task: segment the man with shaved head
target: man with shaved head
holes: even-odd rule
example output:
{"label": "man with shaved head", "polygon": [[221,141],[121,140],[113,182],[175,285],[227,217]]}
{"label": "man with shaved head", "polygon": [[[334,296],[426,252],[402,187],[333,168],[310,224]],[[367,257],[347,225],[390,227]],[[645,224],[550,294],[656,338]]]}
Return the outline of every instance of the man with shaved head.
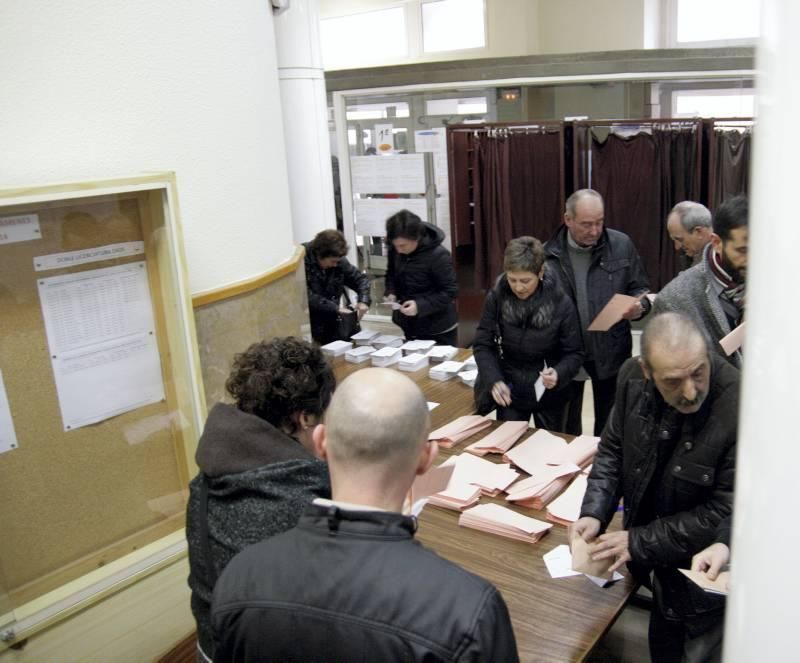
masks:
{"label": "man with shaved head", "polygon": [[[573,524],[571,534],[590,542],[594,559],[613,559],[615,569],[627,563],[638,580],[654,590],[649,636],[652,661],[717,661],[721,651],[724,600],[706,594],[676,570],[690,568],[693,555],[715,542],[717,525],[731,514],[733,492],[738,409],[739,371],[708,348],[705,337],[692,320],[676,312],[653,316],[642,335],[642,357],[628,360],[620,371],[615,403],[592,468],[579,519]],[[624,507],[622,531],[605,532],[622,498]]]}
{"label": "man with shaved head", "polygon": [[430,418],[425,398],[410,378],[389,369],[371,368],[358,371],[344,380],[335,393],[322,424],[313,431],[317,454],[329,462],[333,500],[316,499],[295,529],[244,550],[227,567],[215,588],[212,617],[217,644],[215,661],[518,661],[516,645],[506,605],[497,590],[488,582],[443,559],[414,541],[416,519],[402,514],[403,503],[416,475],[426,472],[437,454],[437,444],[428,440]]}

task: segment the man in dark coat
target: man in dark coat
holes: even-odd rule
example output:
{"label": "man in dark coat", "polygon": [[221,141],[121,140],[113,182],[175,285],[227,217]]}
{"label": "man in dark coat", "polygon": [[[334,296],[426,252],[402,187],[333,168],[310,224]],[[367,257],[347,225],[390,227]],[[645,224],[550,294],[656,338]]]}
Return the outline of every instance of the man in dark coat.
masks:
{"label": "man in dark coat", "polygon": [[[310,242],[305,243],[305,265],[310,321],[312,338],[322,345],[338,340],[348,340],[339,336],[339,320],[346,316],[353,318],[351,328],[356,332],[357,324],[370,307],[370,284],[367,275],[349,263],[346,257],[348,246],[342,233],[336,230],[323,230]],[[358,302],[355,310],[341,303],[341,298],[345,293],[345,286],[356,292]]]}
{"label": "man in dark coat", "polygon": [[296,528],[241,552],[228,566],[216,586],[212,611],[217,663],[245,661],[458,661],[515,663],[519,657],[506,603],[494,586],[415,542],[416,520],[400,513],[415,476],[426,472],[436,456],[437,444],[428,440],[430,417],[424,395],[409,378],[391,369],[373,368],[359,371],[345,379],[335,393],[323,424],[313,431],[317,452],[328,461],[333,489],[333,500],[315,500]]}
{"label": "man in dark coat", "polygon": [[[591,378],[595,413],[594,435],[600,435],[613,405],[617,374],[624,361],[631,356],[632,345],[630,320],[640,319],[649,311],[650,301],[644,296],[649,290],[648,280],[637,251],[629,237],[621,232],[604,227],[604,209],[602,197],[593,189],[581,189],[572,194],[566,202],[565,223],[545,245],[547,272],[555,278],[577,306],[586,354],[583,368],[570,387],[566,433],[577,435],[582,432],[581,415],[585,379]],[[587,331],[587,327],[615,294],[624,294],[640,298],[623,314],[623,319],[605,332]]]}
{"label": "man in dark coat", "polygon": [[457,283],[451,255],[442,245],[445,236],[442,230],[428,223],[422,222],[420,218],[405,209],[390,217],[386,222],[387,238],[390,244],[386,277],[385,297],[388,302],[401,304],[393,314],[393,322],[400,326],[407,340],[422,339],[434,340],[441,345],[457,345],[457,317],[455,306]]}
{"label": "man in dark coat", "polygon": [[[627,562],[639,580],[649,585],[649,572],[654,571],[654,604],[650,624],[650,648],[653,661],[713,661],[721,650],[724,602],[720,597],[708,595],[677,571],[691,566],[692,556],[715,541],[717,526],[732,513],[738,410],[739,372],[710,350],[702,333],[690,319],[675,312],[654,316],[642,336],[642,358],[628,360],[620,372],[615,405],[599,446],[578,520],[572,527],[571,537],[580,536],[589,543],[594,559],[615,559],[613,569]],[[616,511],[621,497],[624,505],[623,530],[602,534]]]}

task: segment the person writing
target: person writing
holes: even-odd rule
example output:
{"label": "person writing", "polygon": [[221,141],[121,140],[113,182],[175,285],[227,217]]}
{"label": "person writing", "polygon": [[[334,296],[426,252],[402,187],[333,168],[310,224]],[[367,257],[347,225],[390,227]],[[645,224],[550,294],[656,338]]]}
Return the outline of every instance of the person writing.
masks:
{"label": "person writing", "polygon": [[[545,254],[542,243],[536,238],[526,236],[510,240],[504,254],[504,272],[487,296],[472,348],[480,374],[474,388],[478,412],[484,414],[497,407],[498,420],[529,420],[532,413],[536,427],[559,431],[564,430],[566,400],[559,387],[568,385],[583,364],[584,356],[577,314],[574,304],[544,272]],[[536,383],[539,379],[545,391],[541,397],[536,396]]]}
{"label": "person writing", "polygon": [[215,656],[210,621],[211,594],[217,579],[230,560],[245,547],[293,527],[306,507],[315,497],[330,497],[330,482],[326,464],[314,454],[312,432],[329,403],[336,384],[334,373],[318,347],[296,338],[288,337],[254,343],[243,353],[236,355],[226,386],[235,404],[217,403],[211,410],[197,448],[196,459],[200,471],[190,484],[186,529],[190,572],[191,608],[197,623],[199,658],[210,661]]}
{"label": "person writing", "polygon": [[386,303],[399,303],[401,307],[393,312],[392,319],[402,330],[407,340],[424,339],[434,340],[441,345],[457,345],[457,318],[455,304],[457,289],[456,277],[450,252],[442,246],[444,232],[431,224],[423,222],[418,216],[406,210],[401,210],[386,221],[387,238],[390,244],[386,277],[385,299]]}

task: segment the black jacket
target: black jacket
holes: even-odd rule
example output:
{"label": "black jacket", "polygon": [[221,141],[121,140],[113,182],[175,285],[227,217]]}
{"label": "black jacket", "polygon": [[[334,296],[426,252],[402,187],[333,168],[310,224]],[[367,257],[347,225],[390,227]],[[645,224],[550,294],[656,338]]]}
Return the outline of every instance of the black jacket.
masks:
{"label": "black jacket", "polygon": [[[233,405],[218,403],[211,410],[198,446],[196,457],[200,472],[191,482],[186,525],[190,571],[191,605],[197,624],[199,642],[205,654],[214,657],[210,624],[211,594],[216,580],[231,559],[245,547],[293,527],[314,497],[330,497],[330,483],[326,464],[313,456],[298,442],[259,417],[241,411]],[[203,506],[203,492],[207,493],[207,508]]]}
{"label": "black jacket", "polygon": [[[638,296],[649,291],[649,282],[636,249],[629,237],[621,232],[606,228],[593,250],[587,280],[587,291],[590,319],[590,323],[616,293]],[[598,379],[606,379],[616,375],[624,361],[632,355],[631,323],[623,319],[606,332],[584,332],[584,339],[587,344],[587,355],[594,360]],[[545,245],[547,273],[553,276],[572,299],[576,301],[575,279],[570,260],[567,242],[567,227],[563,224],[556,233]]]}
{"label": "black jacket", "polygon": [[504,599],[491,584],[433,553],[414,540],[416,520],[396,513],[342,510],[334,506],[313,505],[293,530],[243,551],[227,568],[215,590],[212,615],[217,648],[216,663],[255,661],[307,662],[340,661],[365,662],[370,661],[478,661],[517,662],[516,643]]}
{"label": "black jacket", "polygon": [[[557,393],[570,383],[582,365],[584,355],[575,305],[550,278],[543,278],[530,301],[543,316],[540,324],[550,322],[539,329],[537,324],[517,326],[504,321],[501,311],[503,301],[515,297],[503,274],[487,296],[473,344],[473,350],[479,371],[479,379],[476,385],[476,402],[481,403],[494,383],[502,381],[511,386],[515,407],[536,409],[556,404]],[[554,390],[547,390],[540,401],[536,403],[534,385],[545,363],[558,372],[558,384]],[[495,338],[502,339],[502,359]]]}
{"label": "black jacket", "polygon": [[[580,514],[598,518],[604,528],[610,523],[622,496],[624,505],[624,528],[629,531],[629,548],[634,572],[642,579],[649,569],[655,569],[663,587],[670,595],[667,603],[685,616],[720,607],[720,602],[689,591],[685,579],[674,569],[690,567],[692,556],[715,541],[716,530],[721,521],[731,514],[734,483],[738,411],[739,372],[712,352],[709,392],[700,410],[692,415],[678,415],[679,436],[660,476],[655,476],[657,446],[667,417],[676,413],[665,404],[652,381],[645,379],[637,359],[629,359],[619,373],[615,404],[598,448]],[[658,498],[660,517],[643,512],[643,501],[649,487]]]}
{"label": "black jacket", "polygon": [[457,323],[455,300],[457,293],[457,283],[451,255],[442,245],[445,236],[442,230],[425,222],[425,233],[414,252],[407,255],[399,254],[390,246],[388,256],[385,295],[396,295],[398,302],[416,300],[418,316],[406,316],[395,310],[392,321],[402,328],[407,339],[426,339],[449,330]]}
{"label": "black jacket", "polygon": [[346,257],[341,258],[337,266],[329,269],[322,269],[311,247],[311,242],[303,244],[305,248],[305,265],[311,332],[312,338],[322,345],[338,339],[336,319],[340,305],[340,298],[344,291],[345,286],[356,291],[359,303],[370,304],[370,285],[368,276],[349,263]]}

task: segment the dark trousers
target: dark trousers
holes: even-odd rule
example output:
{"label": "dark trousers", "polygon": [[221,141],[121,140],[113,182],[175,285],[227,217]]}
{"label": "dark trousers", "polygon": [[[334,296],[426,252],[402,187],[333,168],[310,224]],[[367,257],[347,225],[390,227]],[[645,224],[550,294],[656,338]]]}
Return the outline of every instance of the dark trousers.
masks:
{"label": "dark trousers", "polygon": [[[613,406],[615,397],[617,375],[604,379],[598,379],[593,362],[587,362],[585,367],[591,378],[592,382],[594,413],[595,420],[593,435],[600,436]],[[582,413],[584,390],[584,381],[573,380],[571,384],[567,389],[566,424],[565,432],[572,435],[582,435]]]}
{"label": "dark trousers", "polygon": [[496,412],[496,418],[500,421],[528,421],[533,414],[535,428],[542,428],[549,431],[561,432],[564,426],[564,407],[562,406],[534,411],[530,409],[498,406]]}
{"label": "dark trousers", "polygon": [[652,663],[718,663],[721,659],[724,617],[721,615],[718,621],[701,634],[691,638],[683,621],[671,620],[662,615],[658,606],[654,600],[651,612],[648,632],[649,646]]}

